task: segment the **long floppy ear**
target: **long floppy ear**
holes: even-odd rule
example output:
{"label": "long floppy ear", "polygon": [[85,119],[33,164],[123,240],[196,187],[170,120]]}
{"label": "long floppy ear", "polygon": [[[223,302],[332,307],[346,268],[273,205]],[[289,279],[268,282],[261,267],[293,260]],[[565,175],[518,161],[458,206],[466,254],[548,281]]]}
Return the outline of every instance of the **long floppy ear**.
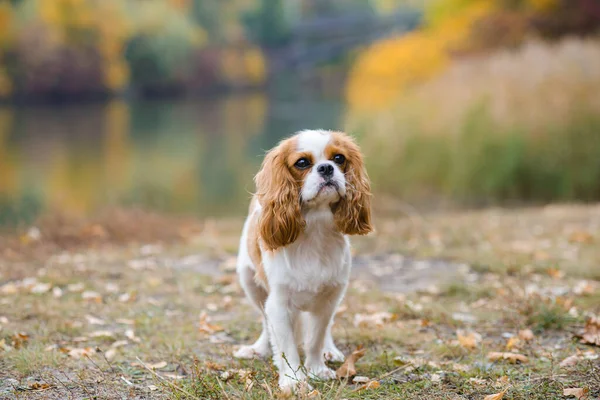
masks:
{"label": "long floppy ear", "polygon": [[343,145],[347,152],[346,156],[347,164],[345,169],[346,189],[346,195],[336,205],[334,209],[334,220],[339,231],[348,235],[364,235],[370,233],[373,229],[371,222],[371,195],[370,181],[363,163],[363,159],[358,146],[349,137],[343,137]]}
{"label": "long floppy ear", "polygon": [[283,143],[269,152],[264,159],[261,169],[255,178],[257,189],[257,195],[262,208],[259,224],[259,230],[260,236],[267,250],[275,250],[294,242],[305,228],[305,222],[301,214],[300,199],[300,190],[286,164],[286,156]]}

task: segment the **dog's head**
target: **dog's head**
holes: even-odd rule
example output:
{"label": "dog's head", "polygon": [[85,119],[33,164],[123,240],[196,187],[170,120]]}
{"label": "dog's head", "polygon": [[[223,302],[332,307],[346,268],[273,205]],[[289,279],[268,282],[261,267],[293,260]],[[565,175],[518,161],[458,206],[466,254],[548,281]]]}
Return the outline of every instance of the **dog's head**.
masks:
{"label": "dog's head", "polygon": [[370,211],[370,183],[363,162],[359,147],[350,137],[343,133],[318,130],[306,130],[284,140],[267,153],[260,170],[256,177],[257,195],[263,209],[260,222],[260,235],[267,249],[274,250],[294,242],[306,226],[303,213],[311,209],[329,207],[333,214],[336,228],[342,233],[352,235],[357,234],[362,235],[372,231]]}

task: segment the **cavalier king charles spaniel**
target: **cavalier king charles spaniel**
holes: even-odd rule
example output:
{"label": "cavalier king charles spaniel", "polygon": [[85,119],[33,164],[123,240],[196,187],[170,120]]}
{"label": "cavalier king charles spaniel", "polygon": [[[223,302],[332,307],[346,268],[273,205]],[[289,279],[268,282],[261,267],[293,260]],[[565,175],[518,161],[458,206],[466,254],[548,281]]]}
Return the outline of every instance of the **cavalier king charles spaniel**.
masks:
{"label": "cavalier king charles spaniel", "polygon": [[[241,285],[250,301],[263,314],[262,333],[254,344],[240,347],[234,354],[236,358],[268,357],[272,351],[274,363],[279,370],[279,386],[284,391],[290,392],[308,377],[320,379],[333,379],[337,375],[325,364],[326,360],[343,361],[344,355],[334,344],[331,332],[334,315],[348,284],[351,266],[351,255],[348,235],[363,235],[372,231],[370,206],[371,195],[370,184],[359,147],[352,139],[343,133],[318,130],[304,130],[281,142],[267,154],[255,179],[257,191],[252,200],[242,234],[237,264]],[[306,359],[302,369],[297,345],[303,345]]]}

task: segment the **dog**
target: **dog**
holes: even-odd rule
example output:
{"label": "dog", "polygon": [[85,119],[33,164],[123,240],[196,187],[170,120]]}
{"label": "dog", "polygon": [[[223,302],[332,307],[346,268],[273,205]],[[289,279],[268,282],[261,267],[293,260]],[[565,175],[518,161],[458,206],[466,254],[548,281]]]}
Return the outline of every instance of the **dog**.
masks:
{"label": "dog", "polygon": [[[279,372],[279,386],[282,391],[292,392],[309,377],[324,380],[335,379],[335,372],[326,365],[326,361],[344,361],[344,356],[334,343],[331,332],[335,311],[345,293],[349,280],[351,265],[349,235],[365,235],[373,230],[371,219],[371,192],[370,183],[358,145],[345,133],[320,130],[304,130],[282,141],[266,154],[260,170],[255,178],[256,188],[242,232],[236,269],[243,289],[250,302],[262,313],[262,332],[255,344],[242,346],[233,355],[238,358],[267,357],[273,353],[273,361]],[[298,345],[304,345],[305,361],[303,369],[298,350]]]}

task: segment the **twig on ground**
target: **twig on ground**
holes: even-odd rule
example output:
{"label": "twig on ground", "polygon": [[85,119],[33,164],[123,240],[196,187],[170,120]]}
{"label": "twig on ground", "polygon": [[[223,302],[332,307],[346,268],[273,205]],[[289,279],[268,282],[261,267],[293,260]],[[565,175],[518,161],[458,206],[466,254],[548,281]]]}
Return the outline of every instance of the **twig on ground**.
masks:
{"label": "twig on ground", "polygon": [[166,383],[173,388],[178,391],[194,399],[200,400],[201,399],[195,396],[178,386],[174,384],[154,371],[149,367],[138,357],[136,357],[137,361],[147,370],[154,376],[156,377],[160,380]]}
{"label": "twig on ground", "polygon": [[380,380],[385,378],[408,367],[409,366],[408,364],[397,368],[382,375],[378,378]]}

